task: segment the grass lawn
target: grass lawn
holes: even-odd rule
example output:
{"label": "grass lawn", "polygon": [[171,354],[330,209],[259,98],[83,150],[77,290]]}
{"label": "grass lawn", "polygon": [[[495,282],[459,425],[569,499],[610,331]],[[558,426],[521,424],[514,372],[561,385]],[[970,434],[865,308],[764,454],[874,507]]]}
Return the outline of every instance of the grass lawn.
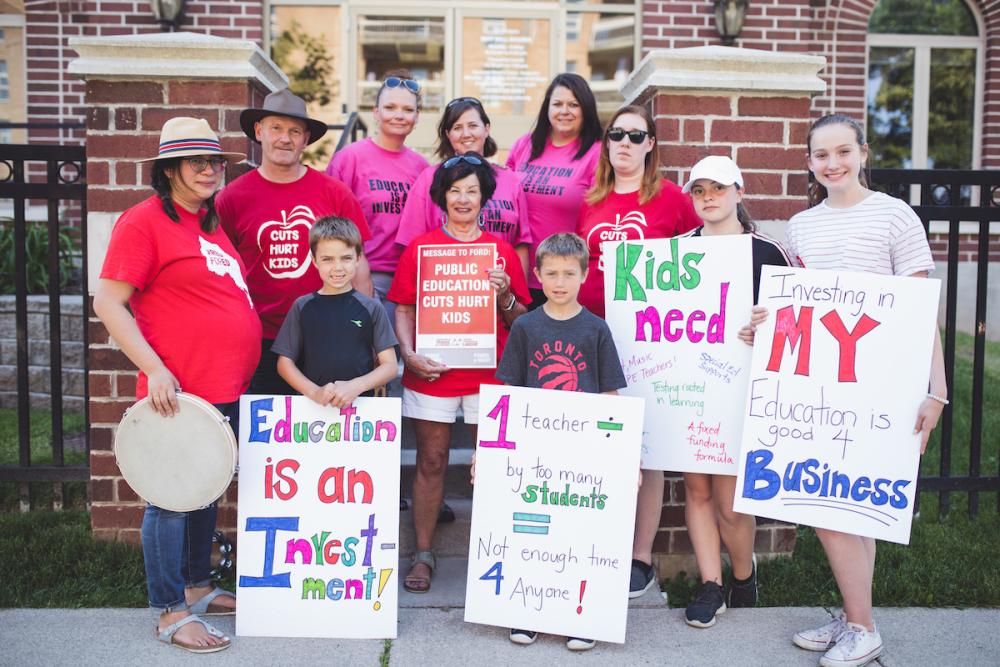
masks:
{"label": "grass lawn", "polygon": [[[52,465],[52,454],[51,411],[42,409],[32,409],[29,422],[31,461],[33,465]],[[17,465],[19,461],[19,440],[17,410],[3,407],[0,411],[0,465]],[[51,508],[53,497],[53,485],[49,483],[30,483],[29,490],[33,510]],[[64,505],[69,508],[82,510],[86,508],[86,482],[74,482],[65,484]],[[84,433],[85,423],[83,412],[63,412],[64,441]],[[14,483],[0,483],[0,512],[16,511],[19,501],[18,485]],[[73,449],[64,448],[64,464],[69,465],[82,465],[87,463],[85,447],[81,446]]]}

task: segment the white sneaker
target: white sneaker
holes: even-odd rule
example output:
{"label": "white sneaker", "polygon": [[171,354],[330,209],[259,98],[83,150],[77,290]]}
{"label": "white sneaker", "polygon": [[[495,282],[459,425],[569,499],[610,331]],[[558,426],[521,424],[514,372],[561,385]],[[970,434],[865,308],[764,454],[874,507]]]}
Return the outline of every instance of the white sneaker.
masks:
{"label": "white sneaker", "polygon": [[812,651],[826,651],[834,645],[839,637],[847,629],[847,622],[842,612],[840,615],[824,625],[817,628],[797,632],[793,638],[793,643],[801,648]]}
{"label": "white sneaker", "polygon": [[872,631],[868,631],[864,626],[848,622],[847,627],[837,640],[835,645],[824,654],[820,661],[821,667],[860,667],[866,665],[880,656],[883,650],[883,642],[876,628]]}
{"label": "white sneaker", "polygon": [[584,651],[592,649],[596,646],[596,640],[583,638],[567,637],[566,642],[566,646],[569,650],[576,651]]}

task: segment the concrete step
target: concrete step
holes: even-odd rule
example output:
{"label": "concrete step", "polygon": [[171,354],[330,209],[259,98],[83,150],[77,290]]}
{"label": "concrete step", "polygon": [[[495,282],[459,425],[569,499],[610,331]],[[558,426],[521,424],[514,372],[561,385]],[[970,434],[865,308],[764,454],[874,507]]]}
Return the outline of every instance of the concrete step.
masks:
{"label": "concrete step", "polygon": [[[439,524],[435,532],[434,541],[434,550],[437,558],[450,557],[456,557],[467,558],[469,551],[469,541],[471,521],[472,502],[471,498],[450,498],[446,500],[456,513],[456,521],[449,524]],[[412,557],[415,549],[415,539],[411,512],[407,510],[400,513],[400,526],[399,547],[401,556],[407,561]]]}

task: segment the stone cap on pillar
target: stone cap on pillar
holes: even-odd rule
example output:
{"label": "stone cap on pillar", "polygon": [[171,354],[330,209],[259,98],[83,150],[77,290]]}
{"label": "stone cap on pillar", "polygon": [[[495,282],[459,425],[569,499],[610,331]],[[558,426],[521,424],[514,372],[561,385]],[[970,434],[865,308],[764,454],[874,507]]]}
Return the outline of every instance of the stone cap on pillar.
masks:
{"label": "stone cap on pillar", "polygon": [[69,63],[69,72],[86,79],[95,78],[110,80],[117,78],[241,79],[255,80],[271,91],[287,87],[288,78],[254,41],[224,38],[199,33],[175,32],[101,37],[78,37],[69,39],[69,44],[80,56]]}
{"label": "stone cap on pillar", "polygon": [[809,96],[824,92],[827,84],[817,75],[826,65],[825,57],[800,54],[786,54],[762,50],[717,46],[702,46],[689,48],[652,50],[642,60],[620,88],[627,104],[645,102],[655,90],[721,92],[743,92]]}

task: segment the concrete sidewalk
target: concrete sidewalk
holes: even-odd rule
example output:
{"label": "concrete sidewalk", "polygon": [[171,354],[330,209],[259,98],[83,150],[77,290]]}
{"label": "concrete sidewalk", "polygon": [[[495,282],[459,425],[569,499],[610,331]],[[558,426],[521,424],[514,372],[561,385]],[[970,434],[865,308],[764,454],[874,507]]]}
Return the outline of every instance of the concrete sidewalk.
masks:
{"label": "concrete sidewalk", "polygon": [[[241,665],[380,665],[383,660],[394,666],[520,665],[525,664],[610,665],[815,666],[820,655],[797,649],[790,641],[793,632],[828,621],[831,611],[820,607],[739,609],[726,612],[712,630],[696,630],[685,625],[681,609],[668,609],[662,596],[655,590],[630,603],[626,644],[601,643],[589,652],[574,654],[566,649],[562,638],[542,635],[534,646],[517,646],[508,642],[506,629],[464,623],[465,558],[441,558],[431,593],[416,596],[401,590],[398,635],[395,640],[337,640],[236,637],[230,649],[210,656],[196,656],[158,642],[153,638],[154,616],[145,609],[104,609],[62,610],[20,609],[0,610],[0,665],[160,665],[164,664]],[[888,648],[878,664],[894,667],[925,666],[1000,666],[1000,609],[878,609],[875,616]],[[232,636],[235,628],[234,618],[214,618],[213,623]]]}

